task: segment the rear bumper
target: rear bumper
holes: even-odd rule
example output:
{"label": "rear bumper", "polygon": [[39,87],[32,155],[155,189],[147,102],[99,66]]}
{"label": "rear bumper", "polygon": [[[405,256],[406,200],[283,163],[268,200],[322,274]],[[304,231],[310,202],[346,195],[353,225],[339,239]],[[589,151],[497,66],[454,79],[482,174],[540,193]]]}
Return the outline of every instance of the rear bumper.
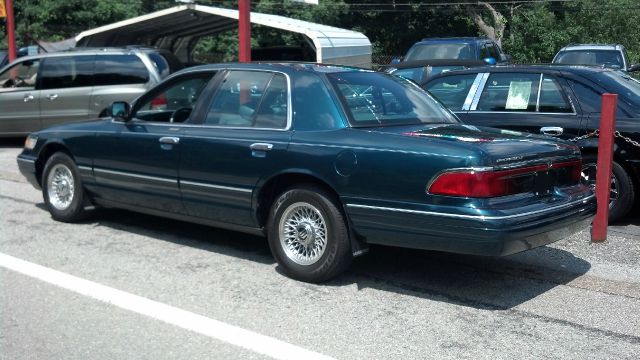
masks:
{"label": "rear bumper", "polygon": [[40,185],[37,178],[36,159],[35,157],[31,157],[26,155],[20,154],[17,158],[17,162],[20,173],[26,178],[28,182],[38,189],[41,189]]}
{"label": "rear bumper", "polygon": [[591,195],[558,204],[550,204],[543,208],[516,214],[488,216],[474,215],[460,215],[395,208],[387,208],[347,203],[347,211],[355,231],[366,238],[369,243],[466,254],[494,256],[508,255],[552,243],[588,227],[596,211],[595,195]]}

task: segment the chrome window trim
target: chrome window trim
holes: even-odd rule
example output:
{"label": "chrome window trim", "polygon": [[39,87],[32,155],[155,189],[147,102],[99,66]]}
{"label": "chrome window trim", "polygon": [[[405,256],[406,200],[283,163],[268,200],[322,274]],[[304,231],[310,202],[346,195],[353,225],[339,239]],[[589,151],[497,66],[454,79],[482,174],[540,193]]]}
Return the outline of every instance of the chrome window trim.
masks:
{"label": "chrome window trim", "polygon": [[536,113],[539,113],[540,105],[540,98],[543,79],[544,74],[541,73],[540,76],[539,80],[539,84],[537,93],[536,106]]}
{"label": "chrome window trim", "polygon": [[426,211],[405,209],[399,208],[382,207],[358,204],[347,204],[347,207],[365,209],[385,211],[396,212],[420,215],[436,216],[462,219],[483,220],[503,220],[523,217],[550,212],[573,206],[580,203],[584,204],[596,196],[593,194],[586,197],[568,203],[533,211],[518,214],[497,216],[474,215],[454,214]]}
{"label": "chrome window trim", "polygon": [[197,187],[214,188],[212,189],[228,190],[232,191],[248,193],[252,193],[254,191],[251,189],[241,188],[226,186],[210,184],[198,182],[182,180],[179,180],[179,184],[183,184]]}
{"label": "chrome window trim", "polygon": [[474,111],[476,110],[479,100],[480,97],[483,91],[487,81],[490,74],[491,73],[482,73],[482,77],[480,83],[476,92],[474,95],[473,100],[471,104],[471,106],[469,110]]}
{"label": "chrome window trim", "polygon": [[462,111],[468,111],[470,108],[474,97],[480,85],[481,80],[483,77],[483,73],[478,73],[466,97],[462,107]]}
{"label": "chrome window trim", "polygon": [[[233,126],[226,126],[202,124],[178,123],[154,122],[137,119],[140,123],[150,124],[156,126],[176,126],[184,128],[201,128],[224,129],[242,129],[278,131],[290,131],[292,127],[293,116],[292,101],[292,82],[290,77],[287,73],[277,70],[249,68],[222,68],[215,71],[226,71],[229,73],[232,71],[256,71],[276,73],[284,75],[287,81],[287,104],[288,108],[287,115],[287,124],[285,128],[265,128]],[[128,122],[125,121],[119,121],[111,118],[112,123],[124,124]],[[187,74],[193,74],[197,72],[190,72]],[[133,117],[130,121],[136,121]]]}
{"label": "chrome window trim", "polygon": [[97,173],[102,173],[136,178],[141,179],[157,181],[162,182],[173,183],[177,185],[178,181],[177,179],[171,179],[152,176],[136,174],[125,172],[109,170],[104,169],[94,168],[93,171]]}
{"label": "chrome window trim", "polygon": [[[261,130],[284,131],[289,131],[292,126],[293,117],[292,100],[292,82],[290,76],[286,73],[282,71],[270,69],[248,68],[225,68],[226,72],[225,79],[232,71],[248,71],[267,72],[279,74],[284,75],[287,81],[287,107],[288,105],[287,114],[287,124],[285,128],[263,128],[232,126],[221,126],[201,124],[192,124],[193,126],[202,127],[206,126],[206,127],[222,129],[248,129]],[[213,103],[213,97],[211,100]]]}
{"label": "chrome window trim", "polygon": [[570,113],[562,113],[544,112],[522,111],[516,112],[518,111],[474,111],[474,113],[479,114],[485,113],[506,114],[523,114],[530,115],[534,114],[549,115],[562,115],[573,116],[577,115],[574,108],[574,112]]}
{"label": "chrome window trim", "polygon": [[[541,73],[540,76],[538,92],[536,103],[536,112],[530,111],[485,111],[487,110],[480,111],[476,110],[481,95],[489,76],[494,73],[483,73],[486,77],[480,86],[480,87],[474,97],[473,103],[471,105],[470,111],[479,114],[487,113],[504,114],[527,114],[556,115],[577,115],[575,107],[571,98],[557,81],[555,77],[552,75]],[[572,109],[572,112],[539,112],[539,105],[541,90],[542,82],[545,75],[547,76],[555,82],[565,94],[564,94],[567,98]]]}

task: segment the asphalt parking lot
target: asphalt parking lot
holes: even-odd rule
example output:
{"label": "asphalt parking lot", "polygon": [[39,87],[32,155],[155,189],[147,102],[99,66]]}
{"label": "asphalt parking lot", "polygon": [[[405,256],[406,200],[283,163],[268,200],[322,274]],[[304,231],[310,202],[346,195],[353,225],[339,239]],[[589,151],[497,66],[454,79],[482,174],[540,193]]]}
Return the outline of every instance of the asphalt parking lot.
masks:
{"label": "asphalt parking lot", "polygon": [[[218,229],[117,210],[99,210],[81,224],[66,224],[53,221],[44,207],[41,193],[25,182],[18,172],[15,157],[20,152],[21,140],[0,140],[0,359],[196,359],[321,358],[354,359],[473,358],[509,359],[518,358],[605,358],[636,359],[640,353],[640,211],[622,223],[610,227],[607,243],[590,244],[588,230],[546,247],[503,258],[485,258],[374,246],[368,255],[358,258],[346,274],[326,284],[312,285],[291,280],[280,274],[265,239]],[[12,268],[8,261],[26,262],[42,274],[63,273],[71,278],[57,283],[48,278]],[[229,340],[239,330],[236,342]]]}

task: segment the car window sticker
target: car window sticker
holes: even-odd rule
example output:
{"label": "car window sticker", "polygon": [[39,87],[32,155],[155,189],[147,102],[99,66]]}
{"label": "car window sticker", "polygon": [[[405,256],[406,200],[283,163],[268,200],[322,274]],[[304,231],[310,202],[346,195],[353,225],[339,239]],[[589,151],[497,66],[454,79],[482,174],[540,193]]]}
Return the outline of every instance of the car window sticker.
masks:
{"label": "car window sticker", "polygon": [[532,81],[511,81],[510,83],[508,95],[505,107],[505,109],[510,110],[526,110],[528,107],[530,96],[531,95]]}

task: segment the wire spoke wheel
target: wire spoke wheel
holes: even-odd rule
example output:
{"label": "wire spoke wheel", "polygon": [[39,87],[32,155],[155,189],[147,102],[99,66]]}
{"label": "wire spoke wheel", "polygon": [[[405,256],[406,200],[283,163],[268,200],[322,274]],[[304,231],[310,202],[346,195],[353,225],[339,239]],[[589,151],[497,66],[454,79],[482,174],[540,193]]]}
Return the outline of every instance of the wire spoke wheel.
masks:
{"label": "wire spoke wheel", "polygon": [[47,180],[47,193],[50,204],[58,210],[67,210],[73,201],[75,183],[73,175],[70,169],[65,164],[56,164],[49,173]]}
{"label": "wire spoke wheel", "polygon": [[[582,167],[581,177],[584,184],[589,186],[595,192],[596,181],[596,177],[597,163],[584,163]],[[615,204],[619,197],[618,181],[616,176],[612,173],[611,180],[610,196],[609,209],[614,208]]]}
{"label": "wire spoke wheel", "polygon": [[297,202],[288,206],[284,211],[279,224],[279,236],[281,245],[287,257],[298,265],[311,265],[317,262],[323,255],[327,246],[327,227],[325,219],[319,209],[309,203],[301,202]]}

